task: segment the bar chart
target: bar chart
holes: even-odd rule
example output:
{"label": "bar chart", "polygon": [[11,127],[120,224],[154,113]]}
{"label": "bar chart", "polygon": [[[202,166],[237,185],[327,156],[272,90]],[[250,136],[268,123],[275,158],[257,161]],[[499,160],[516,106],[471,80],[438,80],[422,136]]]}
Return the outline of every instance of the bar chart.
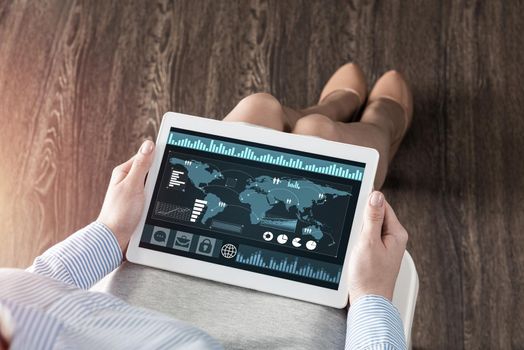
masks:
{"label": "bar chart", "polygon": [[244,264],[277,271],[333,283],[339,283],[341,274],[341,267],[333,264],[313,260],[301,257],[290,257],[284,254],[251,247],[243,245],[240,245],[238,253],[236,257],[236,262]]}
{"label": "bar chart", "polygon": [[190,135],[177,132],[171,130],[168,141],[168,144],[175,146],[203,151],[218,154],[270,164],[339,177],[360,181],[362,180],[364,168],[342,163],[335,163],[322,159],[292,154],[283,154],[279,152],[259,147],[252,147],[225,141],[219,141],[209,138]]}

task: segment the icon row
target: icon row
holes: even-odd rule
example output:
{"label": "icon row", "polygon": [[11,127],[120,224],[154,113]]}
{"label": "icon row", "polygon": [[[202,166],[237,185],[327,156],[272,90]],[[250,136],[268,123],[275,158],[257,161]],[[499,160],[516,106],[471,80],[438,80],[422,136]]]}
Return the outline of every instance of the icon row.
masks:
{"label": "icon row", "polygon": [[[234,244],[226,243],[222,245],[222,241],[214,238],[198,235],[182,231],[177,231],[155,226],[149,243],[188,252],[193,252],[197,254],[204,255],[217,258],[220,255],[227,259],[231,259],[235,257],[237,253],[237,248]],[[170,240],[171,233],[174,233],[174,239]],[[214,248],[220,246],[220,248]]]}
{"label": "icon row", "polygon": [[[216,246],[222,243],[214,238],[196,235],[187,232],[171,230],[167,228],[154,226],[151,238],[150,243],[161,246],[172,248],[183,251],[190,252],[194,252],[201,255],[214,256],[218,255],[218,252],[215,252],[215,246]],[[170,236],[173,231],[174,233],[174,238],[171,242]]]}
{"label": "icon row", "polygon": [[[281,234],[277,236],[276,241],[280,244],[285,244],[288,242],[289,238],[286,234]],[[316,249],[317,245],[317,241],[310,240],[305,243],[305,246],[307,249],[312,251]],[[291,244],[295,247],[298,248],[302,246],[303,245],[302,240],[302,238],[298,237],[296,237],[291,240]],[[274,234],[270,231],[265,231],[262,236],[265,241],[272,241],[274,237]]]}

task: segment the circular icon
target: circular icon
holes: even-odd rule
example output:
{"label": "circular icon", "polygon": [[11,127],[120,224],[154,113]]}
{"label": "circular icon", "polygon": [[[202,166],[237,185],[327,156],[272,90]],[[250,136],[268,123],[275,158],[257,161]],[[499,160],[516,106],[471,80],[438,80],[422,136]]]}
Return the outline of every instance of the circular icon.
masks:
{"label": "circular icon", "polygon": [[166,232],[162,231],[159,230],[154,233],[154,239],[158,242],[165,242],[166,240]]}
{"label": "circular icon", "polygon": [[235,257],[237,253],[237,249],[235,245],[229,243],[222,246],[221,251],[222,256],[228,259],[234,258]]}
{"label": "circular icon", "polygon": [[317,247],[317,243],[314,241],[311,240],[306,243],[306,248],[309,250],[313,250]]}
{"label": "circular icon", "polygon": [[298,247],[302,246],[301,242],[300,244],[301,238],[297,238],[299,237],[295,238],[292,240],[292,244],[293,246],[298,248]]}
{"label": "circular icon", "polygon": [[285,244],[288,240],[288,236],[284,234],[280,234],[277,238],[278,243],[283,244]]}
{"label": "circular icon", "polygon": [[273,238],[274,237],[272,232],[268,231],[266,231],[263,235],[263,239],[266,241],[271,241]]}

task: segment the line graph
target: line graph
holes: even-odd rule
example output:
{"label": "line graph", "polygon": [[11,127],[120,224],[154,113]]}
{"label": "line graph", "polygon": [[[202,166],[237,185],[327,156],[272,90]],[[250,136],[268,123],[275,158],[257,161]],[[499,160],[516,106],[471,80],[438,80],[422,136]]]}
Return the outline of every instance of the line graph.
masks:
{"label": "line graph", "polygon": [[168,221],[177,221],[175,220],[189,221],[191,216],[191,212],[192,212],[191,208],[185,207],[175,204],[163,202],[158,201],[160,202],[156,202],[155,208],[154,215],[159,217],[163,219],[171,219]]}

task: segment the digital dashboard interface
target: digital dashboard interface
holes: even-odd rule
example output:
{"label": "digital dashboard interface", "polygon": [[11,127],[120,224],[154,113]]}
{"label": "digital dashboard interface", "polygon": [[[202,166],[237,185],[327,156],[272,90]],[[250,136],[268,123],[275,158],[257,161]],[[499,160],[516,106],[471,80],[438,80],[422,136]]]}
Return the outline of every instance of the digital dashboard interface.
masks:
{"label": "digital dashboard interface", "polygon": [[140,242],[140,247],[310,284],[332,289],[338,288],[365,164],[212,135],[175,128],[171,128]]}

